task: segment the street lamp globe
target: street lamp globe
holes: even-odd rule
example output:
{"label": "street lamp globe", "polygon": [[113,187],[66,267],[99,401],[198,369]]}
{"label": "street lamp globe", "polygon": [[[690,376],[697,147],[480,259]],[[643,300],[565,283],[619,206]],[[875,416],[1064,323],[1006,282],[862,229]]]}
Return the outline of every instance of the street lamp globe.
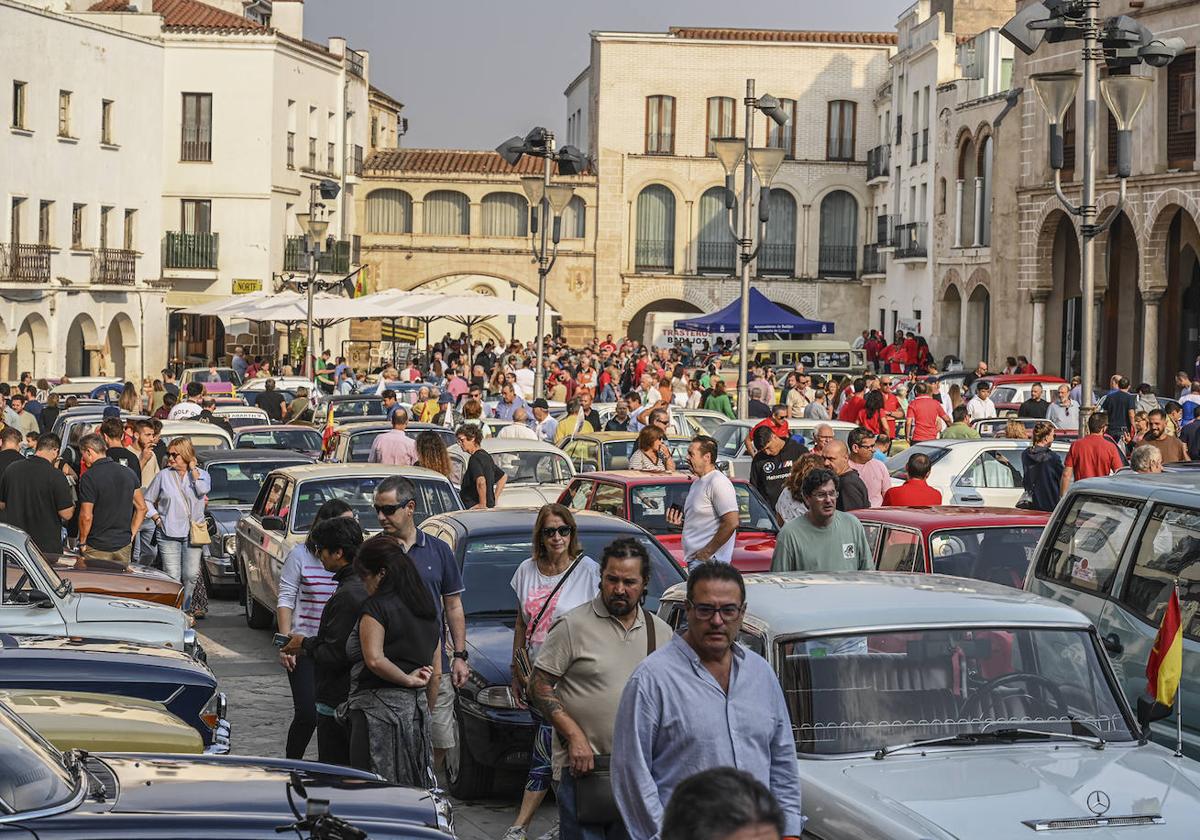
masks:
{"label": "street lamp globe", "polygon": [[735,171],[743,156],[745,142],[743,138],[716,138],[711,141],[716,156],[724,168],[727,175],[732,175]]}
{"label": "street lamp globe", "polygon": [[785,157],[785,150],[781,148],[751,148],[749,152],[751,164],[762,186],[769,188]]}
{"label": "street lamp globe", "polygon": [[521,178],[521,185],[530,204],[536,206],[541,204],[544,194],[545,186],[543,176],[525,176]]}
{"label": "street lamp globe", "polygon": [[1139,111],[1154,84],[1153,79],[1145,76],[1110,76],[1101,80],[1099,84],[1101,94],[1114,118],[1118,132],[1130,130],[1134,119]]}
{"label": "street lamp globe", "polygon": [[1061,125],[1066,113],[1074,99],[1081,75],[1074,71],[1034,74],[1029,77],[1050,125]]}

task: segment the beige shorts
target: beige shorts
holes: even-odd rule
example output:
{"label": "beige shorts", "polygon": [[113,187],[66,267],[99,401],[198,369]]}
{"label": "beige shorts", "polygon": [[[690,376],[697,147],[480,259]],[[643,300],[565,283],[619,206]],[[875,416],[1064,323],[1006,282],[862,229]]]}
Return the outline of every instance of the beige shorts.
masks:
{"label": "beige shorts", "polygon": [[456,742],[456,730],[454,713],[455,699],[455,693],[451,674],[442,673],[440,677],[436,699],[432,714],[432,746],[436,749],[449,749],[454,747]]}

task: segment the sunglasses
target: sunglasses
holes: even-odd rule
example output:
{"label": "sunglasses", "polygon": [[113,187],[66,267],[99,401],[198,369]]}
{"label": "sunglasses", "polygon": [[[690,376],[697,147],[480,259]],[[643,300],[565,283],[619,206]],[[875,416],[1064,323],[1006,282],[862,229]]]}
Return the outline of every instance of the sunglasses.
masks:
{"label": "sunglasses", "polygon": [[541,530],[542,537],[547,539],[552,537],[556,534],[561,537],[566,537],[571,535],[573,531],[573,527],[566,525],[559,526],[543,527]]}
{"label": "sunglasses", "polygon": [[179,457],[179,453],[170,451],[167,454],[167,458],[170,459]]}
{"label": "sunglasses", "polygon": [[392,516],[400,509],[408,506],[412,502],[403,502],[405,503],[389,504],[382,505],[378,504],[372,505],[377,513],[387,516]]}

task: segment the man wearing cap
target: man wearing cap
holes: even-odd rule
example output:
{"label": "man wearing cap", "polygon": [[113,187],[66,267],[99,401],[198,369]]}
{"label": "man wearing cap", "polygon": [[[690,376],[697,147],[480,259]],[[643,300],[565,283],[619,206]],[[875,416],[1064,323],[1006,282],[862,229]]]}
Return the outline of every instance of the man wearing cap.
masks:
{"label": "man wearing cap", "polygon": [[533,422],[532,427],[538,439],[551,443],[555,441],[558,421],[550,415],[548,402],[543,398],[537,398],[532,403]]}
{"label": "man wearing cap", "polygon": [[461,415],[454,409],[455,397],[449,390],[441,392],[438,398],[438,411],[433,417],[431,423],[442,426],[449,428],[455,428],[461,420]]}

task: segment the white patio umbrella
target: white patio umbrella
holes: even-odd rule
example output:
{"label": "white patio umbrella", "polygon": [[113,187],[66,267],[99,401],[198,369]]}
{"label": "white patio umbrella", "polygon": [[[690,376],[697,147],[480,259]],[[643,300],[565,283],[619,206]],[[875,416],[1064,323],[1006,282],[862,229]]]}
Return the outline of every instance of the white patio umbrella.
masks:
{"label": "white patio umbrella", "polygon": [[[468,351],[470,352],[473,327],[484,321],[500,316],[537,316],[538,307],[488,295],[468,292],[459,294],[430,295],[426,300],[414,301],[410,315],[426,323],[428,347],[428,325],[432,320],[443,318],[466,326],[468,338]],[[558,314],[547,304],[546,311],[548,316]]]}

